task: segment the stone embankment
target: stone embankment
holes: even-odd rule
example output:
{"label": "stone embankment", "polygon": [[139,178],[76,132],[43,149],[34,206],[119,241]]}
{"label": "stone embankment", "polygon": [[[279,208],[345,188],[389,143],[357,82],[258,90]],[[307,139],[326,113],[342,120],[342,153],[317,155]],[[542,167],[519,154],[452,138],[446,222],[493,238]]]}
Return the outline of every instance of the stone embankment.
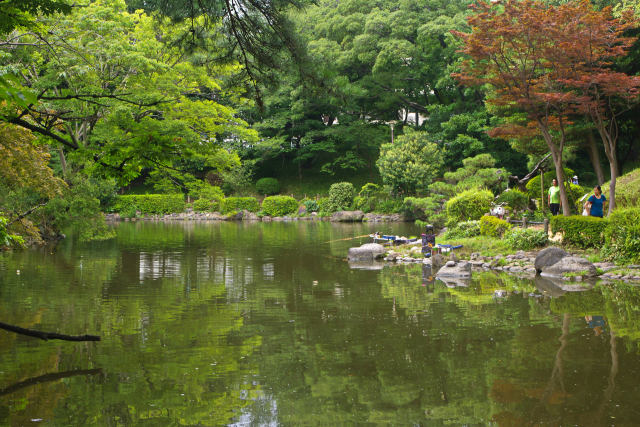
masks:
{"label": "stone embankment", "polygon": [[[508,255],[484,256],[478,253],[473,253],[461,260],[454,251],[447,254],[436,254],[429,258],[422,258],[420,242],[401,252],[390,250],[381,258],[388,263],[417,263],[429,265],[437,278],[446,282],[452,279],[463,280],[471,278],[473,271],[500,271],[532,278],[539,276],[557,281],[566,281],[581,282],[595,278],[609,280],[621,280],[629,282],[640,282],[640,266],[630,265],[622,267],[606,262],[592,263],[585,258],[573,255],[560,248],[550,247],[537,252],[518,251],[517,253]],[[368,257],[370,263],[381,256]],[[352,250],[360,248],[351,248],[349,254]]]}
{"label": "stone embankment", "polygon": [[226,215],[216,212],[195,212],[188,208],[185,212],[179,213],[160,215],[142,215],[139,213],[135,218],[125,218],[116,213],[111,213],[105,214],[105,219],[112,222],[123,221],[261,221],[265,222],[274,221],[320,221],[343,222],[402,222],[406,220],[401,214],[393,214],[387,215],[371,213],[364,214],[362,211],[342,211],[334,213],[332,216],[320,216],[315,212],[301,216],[287,216],[281,217],[259,216],[256,214],[245,210],[231,215]]}

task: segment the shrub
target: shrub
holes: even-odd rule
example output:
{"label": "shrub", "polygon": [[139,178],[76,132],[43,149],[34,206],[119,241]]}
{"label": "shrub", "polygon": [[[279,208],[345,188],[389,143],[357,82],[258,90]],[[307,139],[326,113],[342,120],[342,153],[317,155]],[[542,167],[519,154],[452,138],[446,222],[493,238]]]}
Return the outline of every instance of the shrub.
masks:
{"label": "shrub", "polygon": [[298,208],[298,203],[293,197],[289,196],[269,196],[264,199],[262,203],[262,211],[266,214],[270,216],[284,216],[289,214],[296,213]]}
{"label": "shrub", "polygon": [[318,211],[319,215],[323,216],[331,213],[329,199],[328,197],[323,197],[317,200],[318,207]]}
{"label": "shrub", "polygon": [[480,234],[487,236],[496,237],[501,237],[505,232],[511,228],[511,225],[506,221],[499,218],[493,216],[485,215],[480,220]]}
{"label": "shrub", "polygon": [[319,208],[318,202],[315,200],[306,200],[302,203],[305,207],[307,212],[318,212]]}
{"label": "shrub", "polygon": [[441,210],[441,204],[438,199],[431,197],[422,198],[412,197],[406,197],[403,202],[401,210],[405,215],[411,219],[417,219],[426,220],[433,212]]}
{"label": "shrub", "polygon": [[479,236],[480,234],[480,222],[476,220],[472,221],[459,222],[455,227],[448,230],[445,234],[445,239],[464,238]]}
{"label": "shrub", "polygon": [[128,195],[118,196],[113,209],[117,212],[129,213],[139,211],[143,214],[161,214],[176,213],[184,211],[185,207],[185,202],[182,194],[151,194],[147,195]]}
{"label": "shrub", "polygon": [[[579,200],[588,190],[581,186],[572,184],[565,182],[565,188],[567,191],[567,195],[569,202],[570,209],[575,212],[581,212],[582,208]],[[528,193],[528,197],[537,201],[538,207],[542,207],[540,188],[540,176],[538,175],[530,180],[526,185]],[[555,170],[549,171],[544,174],[544,205],[547,206],[547,195],[553,179],[556,177]],[[565,178],[571,177],[574,173],[572,169],[564,168]]]}
{"label": "shrub", "polygon": [[203,198],[201,199],[195,200],[193,203],[193,210],[197,212],[211,212],[217,209],[218,203],[208,199]]}
{"label": "shrub", "polygon": [[626,208],[614,210],[610,216],[607,227],[604,234],[605,244],[602,252],[604,257],[611,260],[638,263],[640,263],[640,208]]}
{"label": "shrub", "polygon": [[519,250],[528,250],[540,247],[546,246],[548,242],[548,236],[543,230],[514,228],[513,229],[507,230],[504,235],[504,240],[511,248]]}
{"label": "shrub", "polygon": [[395,194],[414,194],[418,191],[424,191],[435,178],[439,175],[444,163],[443,156],[443,151],[437,143],[430,141],[430,137],[427,132],[411,130],[405,127],[405,133],[398,136],[393,144],[381,144],[380,149],[380,154],[376,164],[384,183],[391,186]]}
{"label": "shrub", "polygon": [[229,197],[222,200],[220,204],[220,208],[222,213],[227,214],[231,212],[245,210],[252,212],[257,212],[259,209],[259,204],[256,198],[252,197]]}
{"label": "shrub", "polygon": [[352,183],[346,182],[333,183],[329,190],[329,208],[330,212],[334,212],[342,210],[346,210],[350,208],[354,200],[355,194],[355,189]]}
{"label": "shrub", "polygon": [[205,184],[196,189],[191,192],[191,195],[196,199],[205,199],[211,201],[219,201],[224,198],[224,194],[221,188],[217,186],[213,186],[206,183]]}
{"label": "shrub", "polygon": [[516,189],[510,189],[502,193],[501,193],[497,200],[498,203],[504,203],[510,208],[514,211],[523,211],[528,207],[529,199],[528,195],[525,193]]}
{"label": "shrub", "polygon": [[563,236],[563,243],[581,248],[594,247],[601,247],[604,243],[604,232],[609,220],[588,216],[553,216],[550,223],[552,233],[560,232]]}
{"label": "shrub", "polygon": [[492,201],[494,197],[491,191],[484,189],[471,189],[463,192],[447,201],[446,206],[448,221],[449,224],[463,221],[480,219],[484,214],[488,212]]}
{"label": "shrub", "polygon": [[373,183],[368,183],[361,187],[360,193],[359,191],[359,196],[367,198],[372,197],[378,196],[381,192],[382,188],[378,185]]}
{"label": "shrub", "polygon": [[353,207],[358,210],[361,210],[366,213],[372,212],[376,209],[377,201],[378,200],[374,197],[357,196],[354,198]]}
{"label": "shrub", "polygon": [[380,213],[387,214],[399,213],[401,209],[402,205],[402,199],[391,198],[378,201],[376,208],[376,211]]}
{"label": "shrub", "polygon": [[268,195],[272,195],[277,194],[280,190],[280,185],[277,179],[269,177],[259,179],[256,183],[256,189],[258,193]]}

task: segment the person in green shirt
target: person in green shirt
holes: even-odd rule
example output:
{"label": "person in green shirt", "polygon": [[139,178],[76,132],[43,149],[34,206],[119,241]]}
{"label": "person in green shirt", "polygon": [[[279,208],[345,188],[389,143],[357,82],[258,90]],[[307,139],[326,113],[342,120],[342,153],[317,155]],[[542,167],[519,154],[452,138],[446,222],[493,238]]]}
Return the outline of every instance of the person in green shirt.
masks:
{"label": "person in green shirt", "polygon": [[560,193],[559,195],[560,190],[556,179],[554,178],[552,182],[552,186],[549,188],[548,195],[548,201],[550,209],[553,216],[558,215],[560,206]]}

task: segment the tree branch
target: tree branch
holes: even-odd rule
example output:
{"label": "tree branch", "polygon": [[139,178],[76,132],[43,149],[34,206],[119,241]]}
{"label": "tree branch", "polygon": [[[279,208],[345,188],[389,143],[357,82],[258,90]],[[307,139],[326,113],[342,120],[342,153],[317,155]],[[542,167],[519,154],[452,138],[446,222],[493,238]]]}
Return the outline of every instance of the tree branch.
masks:
{"label": "tree branch", "polygon": [[3,329],[12,332],[37,338],[41,339],[46,341],[50,339],[56,339],[70,341],[100,341],[101,337],[93,335],[87,335],[73,336],[61,334],[50,332],[46,332],[23,328],[16,326],[0,322],[0,329]]}

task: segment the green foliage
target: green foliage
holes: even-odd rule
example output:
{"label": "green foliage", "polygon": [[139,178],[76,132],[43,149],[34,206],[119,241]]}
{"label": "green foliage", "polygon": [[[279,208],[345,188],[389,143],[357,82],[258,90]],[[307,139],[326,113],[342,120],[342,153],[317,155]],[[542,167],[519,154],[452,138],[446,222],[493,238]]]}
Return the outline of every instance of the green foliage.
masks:
{"label": "green foliage", "polygon": [[318,209],[317,211],[321,216],[325,216],[331,213],[330,206],[329,198],[327,197],[323,197],[317,200]]}
{"label": "green foliage", "polygon": [[224,194],[221,188],[217,186],[214,186],[202,181],[197,181],[196,185],[191,186],[189,194],[196,199],[203,199],[211,201],[216,201],[218,202],[224,198]]}
{"label": "green foliage", "polygon": [[234,194],[245,195],[251,193],[252,183],[253,167],[255,162],[249,161],[245,161],[238,165],[227,171],[221,173],[223,181],[222,188],[225,194]]}
{"label": "green foliage", "polygon": [[408,130],[405,134],[398,137],[394,144],[385,144],[381,146],[377,165],[384,183],[391,186],[396,193],[408,195],[426,191],[431,182],[439,175],[443,165],[442,151],[436,143],[429,141],[427,133]]}
{"label": "green foliage", "polygon": [[366,183],[366,184],[362,186],[360,192],[359,191],[359,196],[369,198],[367,197],[371,197],[378,196],[382,191],[381,187],[379,185],[372,183]]}
{"label": "green foliage", "polygon": [[185,202],[182,194],[151,194],[147,195],[123,195],[117,197],[113,210],[123,215],[138,211],[143,215],[167,214],[183,212],[185,208]]}
{"label": "green foliage", "polygon": [[389,199],[378,200],[376,208],[376,212],[386,214],[390,214],[399,213],[402,207],[403,200],[398,198],[387,198]]}
{"label": "green foliage", "polygon": [[216,210],[219,204],[216,202],[206,198],[202,198],[194,201],[193,204],[193,210],[196,212],[212,212]]}
{"label": "green foliage", "polygon": [[276,178],[266,177],[259,179],[256,183],[256,190],[259,194],[272,195],[277,194],[280,190],[280,184]]}
{"label": "green foliage", "polygon": [[353,203],[355,195],[355,187],[349,182],[339,182],[331,185],[329,192],[329,205],[328,207],[330,212],[334,212],[342,210],[348,210]]}
{"label": "green foliage", "polygon": [[488,215],[484,215],[480,220],[480,231],[481,235],[493,237],[502,237],[505,232],[511,228],[511,224],[506,221],[496,217]]}
{"label": "green foliage", "polygon": [[311,199],[303,201],[303,205],[305,206],[306,212],[310,213],[313,212],[317,212],[319,209],[318,201]]}
{"label": "green foliage", "polygon": [[242,210],[246,210],[252,212],[258,212],[259,208],[258,200],[254,197],[229,197],[222,200],[220,204],[220,209],[223,214],[228,214],[232,212],[237,212]]}
{"label": "green foliage", "polygon": [[447,201],[446,206],[448,224],[454,224],[463,221],[480,219],[483,215],[489,211],[491,203],[494,197],[491,191],[484,189],[471,189],[461,193]]}
{"label": "green foliage", "polygon": [[446,217],[443,210],[441,197],[428,197],[424,198],[410,197],[406,197],[404,200],[400,211],[409,219],[419,220],[432,225],[437,229],[443,228]]}
{"label": "green foliage", "polygon": [[[565,187],[570,206],[574,212],[578,212],[582,210],[582,207],[577,204],[579,199],[587,192],[583,187],[565,182]],[[527,182],[526,186],[528,198],[537,200],[538,208],[542,206],[540,196],[541,198],[540,175],[537,175]],[[548,191],[552,183],[552,180],[556,178],[555,170],[544,173],[544,206],[548,206]],[[569,179],[574,173],[573,169],[564,168],[565,179]]]}
{"label": "green foliage", "polygon": [[525,210],[528,206],[529,198],[527,194],[519,190],[515,189],[510,189],[500,194],[496,201],[499,203],[504,203],[513,211],[521,211]]}
{"label": "green foliage", "polygon": [[[640,207],[640,168],[632,171],[617,178],[616,183],[616,207],[622,208],[629,207]],[[602,190],[608,200],[610,199],[609,194],[609,182],[607,182],[602,185]]]}
{"label": "green foliage", "polygon": [[8,233],[6,227],[8,220],[4,217],[0,215],[0,249],[12,247],[23,247],[25,243],[23,238],[20,236]]}
{"label": "green foliage", "polygon": [[466,238],[474,237],[480,235],[480,221],[474,220],[472,221],[466,221],[457,223],[454,227],[448,229],[444,236],[445,239]]}
{"label": "green foliage", "polygon": [[605,258],[621,262],[627,262],[640,263],[640,208],[615,209],[608,218],[608,224],[604,234],[605,244],[602,253]]}
{"label": "green foliage", "polygon": [[104,240],[114,237],[114,231],[107,227],[101,209],[115,202],[115,186],[113,180],[99,180],[82,175],[75,175],[69,178],[70,185],[64,190],[61,196],[51,199],[42,210],[37,212],[34,216],[43,236],[52,237],[62,231],[75,234],[82,241]]}
{"label": "green foliage", "polygon": [[492,155],[484,153],[463,160],[463,167],[458,169],[454,172],[445,172],[444,177],[446,182],[454,187],[455,193],[474,188],[488,188],[496,194],[500,192],[506,185],[506,178],[508,174],[506,170],[494,167],[496,162]]}
{"label": "green foliage", "polygon": [[598,248],[602,247],[604,243],[604,232],[609,222],[608,220],[589,216],[583,216],[579,215],[566,217],[560,215],[551,217],[550,225],[552,233],[562,233],[563,239],[563,244],[583,248],[593,247]]}
{"label": "green foliage", "polygon": [[523,229],[521,228],[513,228],[506,231],[504,235],[504,241],[512,248],[518,250],[529,250],[540,247],[546,246],[548,242],[547,234],[542,230],[538,230],[530,228]]}
{"label": "green foliage", "polygon": [[270,216],[274,216],[278,217],[296,213],[298,208],[298,202],[293,197],[289,196],[269,196],[264,199],[262,203],[262,211],[266,214]]}

